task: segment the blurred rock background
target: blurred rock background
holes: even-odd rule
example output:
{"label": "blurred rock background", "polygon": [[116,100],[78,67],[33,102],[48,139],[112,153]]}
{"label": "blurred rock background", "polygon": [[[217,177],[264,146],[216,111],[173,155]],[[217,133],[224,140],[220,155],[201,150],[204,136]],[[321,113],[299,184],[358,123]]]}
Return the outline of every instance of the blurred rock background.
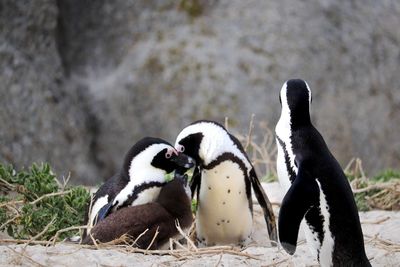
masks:
{"label": "blurred rock background", "polygon": [[[266,122],[272,130],[280,115],[279,90],[286,79],[298,77],[307,80],[313,92],[312,114],[314,123],[343,167],[354,157],[361,157],[367,172],[372,175],[383,168],[400,168],[400,2],[395,0],[365,1],[331,0],[294,1],[186,0],[115,0],[46,0],[26,1],[0,0],[0,161],[14,164],[18,168],[42,161],[50,162],[58,174],[66,175],[71,171],[73,183],[98,184],[118,169],[124,154],[135,141],[146,135],[158,136],[173,142],[181,128],[196,119],[209,118],[223,123],[225,117],[229,117],[230,127],[234,132],[245,133],[252,113],[256,114],[255,122]],[[264,134],[257,127],[255,137]]]}

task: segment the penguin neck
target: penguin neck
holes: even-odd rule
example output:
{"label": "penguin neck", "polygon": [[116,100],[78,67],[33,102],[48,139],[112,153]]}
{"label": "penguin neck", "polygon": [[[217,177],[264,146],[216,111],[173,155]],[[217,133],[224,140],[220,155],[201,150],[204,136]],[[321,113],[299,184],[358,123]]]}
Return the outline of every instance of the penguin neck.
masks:
{"label": "penguin neck", "polygon": [[305,126],[309,126],[311,125],[311,121],[309,111],[305,112],[305,110],[302,110],[302,112],[295,112],[297,111],[292,112],[291,121],[291,125],[292,131],[294,131]]}
{"label": "penguin neck", "polygon": [[215,160],[220,156],[227,153],[230,153],[242,160],[248,171],[252,168],[251,164],[232,140],[226,131],[221,131],[216,134],[205,137],[204,138],[200,146],[199,152],[199,156],[201,160],[203,167],[207,166]]}
{"label": "penguin neck", "polygon": [[287,133],[295,131],[305,126],[309,126],[312,125],[311,122],[309,108],[301,107],[289,109],[288,106],[284,105],[286,106],[282,106],[282,110],[280,118],[276,127],[276,132],[278,133],[287,132]]}

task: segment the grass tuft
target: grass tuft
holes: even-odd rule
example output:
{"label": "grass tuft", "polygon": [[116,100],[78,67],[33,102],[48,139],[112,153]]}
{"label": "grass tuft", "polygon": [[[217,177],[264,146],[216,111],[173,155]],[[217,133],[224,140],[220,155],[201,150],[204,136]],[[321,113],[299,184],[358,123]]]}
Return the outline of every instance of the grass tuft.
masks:
{"label": "grass tuft", "polygon": [[[39,240],[48,240],[52,237],[60,230],[65,228],[82,224],[86,211],[86,207],[90,200],[90,194],[84,187],[80,186],[70,187],[65,184],[61,185],[58,181],[56,176],[51,170],[49,164],[34,164],[27,170],[15,171],[11,165],[6,165],[0,164],[0,193],[3,193],[0,197],[0,231],[6,230],[11,237],[21,239],[30,239],[35,236]],[[62,239],[77,234],[73,232],[64,232],[58,237]]]}

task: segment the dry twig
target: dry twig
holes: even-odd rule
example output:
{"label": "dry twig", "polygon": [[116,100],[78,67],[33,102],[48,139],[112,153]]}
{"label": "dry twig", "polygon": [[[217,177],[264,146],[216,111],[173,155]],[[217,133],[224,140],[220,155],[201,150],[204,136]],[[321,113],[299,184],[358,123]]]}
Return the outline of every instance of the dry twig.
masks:
{"label": "dry twig", "polygon": [[193,250],[197,251],[197,248],[193,242],[184,232],[181,228],[178,220],[176,220],[175,223],[175,225],[180,234],[184,237]]}
{"label": "dry twig", "polygon": [[49,197],[64,195],[68,194],[72,192],[72,190],[67,190],[69,191],[64,191],[51,193],[43,195],[40,197],[29,203],[32,205],[35,205],[36,204],[42,200]]}

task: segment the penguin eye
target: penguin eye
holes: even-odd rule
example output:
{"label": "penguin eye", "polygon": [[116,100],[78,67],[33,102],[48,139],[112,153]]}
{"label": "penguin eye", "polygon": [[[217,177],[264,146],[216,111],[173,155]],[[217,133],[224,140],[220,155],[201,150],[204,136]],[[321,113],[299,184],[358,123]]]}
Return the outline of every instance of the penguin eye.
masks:
{"label": "penguin eye", "polygon": [[173,152],[167,151],[165,155],[165,156],[167,159],[171,158],[172,154],[172,153]]}
{"label": "penguin eye", "polygon": [[185,147],[181,145],[178,147],[178,151],[182,153],[183,152],[185,151]]}

